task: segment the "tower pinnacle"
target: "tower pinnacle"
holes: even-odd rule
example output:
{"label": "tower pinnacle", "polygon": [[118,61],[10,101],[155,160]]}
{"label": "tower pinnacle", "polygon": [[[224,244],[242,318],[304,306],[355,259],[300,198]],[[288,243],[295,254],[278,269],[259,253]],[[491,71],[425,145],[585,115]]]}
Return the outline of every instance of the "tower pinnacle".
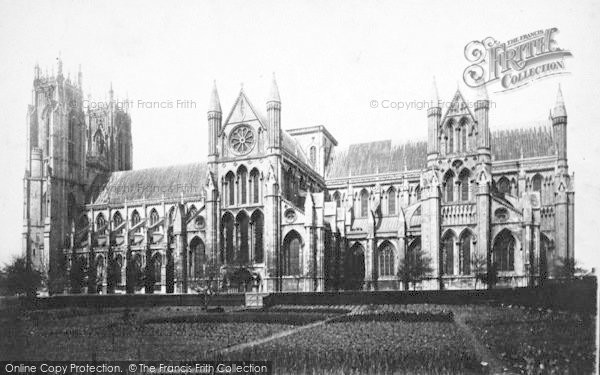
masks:
{"label": "tower pinnacle", "polygon": [[561,88],[560,84],[559,83],[558,90],[555,106],[552,114],[553,116],[554,117],[563,117],[567,116],[566,108],[565,105]]}
{"label": "tower pinnacle", "polygon": [[221,108],[220,103],[218,92],[217,93],[216,81],[213,81],[213,86],[210,99],[208,108],[208,112],[221,112]]}
{"label": "tower pinnacle", "polygon": [[271,86],[269,96],[267,102],[281,102],[278,88],[275,77],[275,73],[273,73],[272,83]]}
{"label": "tower pinnacle", "polygon": [[433,103],[434,108],[435,107],[439,107],[440,106],[439,99],[439,95],[437,86],[435,78],[435,75],[433,78],[431,90],[430,98]]}

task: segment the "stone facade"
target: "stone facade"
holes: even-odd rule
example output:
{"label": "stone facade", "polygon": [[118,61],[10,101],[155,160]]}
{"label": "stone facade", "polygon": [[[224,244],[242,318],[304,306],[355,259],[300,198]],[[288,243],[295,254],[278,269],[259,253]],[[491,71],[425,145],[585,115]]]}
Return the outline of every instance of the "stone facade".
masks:
{"label": "stone facade", "polygon": [[[77,85],[61,77],[42,78],[36,67],[33,104],[28,111],[29,143],[25,181],[24,249],[35,265],[56,275],[68,275],[65,289],[74,292],[139,292],[186,293],[210,285],[221,290],[314,291],[347,289],[396,290],[405,287],[397,275],[401,265],[412,262],[416,253],[430,257],[432,273],[418,284],[422,288],[473,288],[478,274],[494,264],[499,273],[499,284],[510,286],[535,284],[552,275],[555,263],[573,258],[574,203],[573,175],[568,174],[566,142],[567,116],[560,89],[549,123],[511,131],[491,131],[488,119],[490,104],[486,91],[474,92],[474,105],[470,106],[459,90],[446,110],[434,105],[427,111],[428,141],[396,143],[390,141],[370,142],[337,149],[337,141],[323,125],[287,130],[282,130],[282,104],[274,77],[266,106],[266,115],[252,104],[242,88],[230,112],[224,117],[215,84],[207,111],[208,161],[170,167],[131,170],[131,123],[128,114],[118,109],[86,112],[81,105],[81,73]],[[435,84],[431,103],[439,103]]]}

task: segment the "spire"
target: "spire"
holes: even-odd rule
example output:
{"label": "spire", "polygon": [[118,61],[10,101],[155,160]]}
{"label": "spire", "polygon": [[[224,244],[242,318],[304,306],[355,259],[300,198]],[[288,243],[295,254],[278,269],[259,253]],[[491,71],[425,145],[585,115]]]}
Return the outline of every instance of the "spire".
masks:
{"label": "spire", "polygon": [[476,100],[489,100],[489,98],[487,90],[485,83],[483,84],[482,84],[476,88]]}
{"label": "spire", "polygon": [[440,107],[439,98],[438,90],[435,78],[435,75],[433,78],[431,92],[431,101],[433,102],[433,106],[436,107]]}
{"label": "spire", "polygon": [[567,116],[566,110],[565,106],[562,92],[560,84],[559,83],[555,107],[554,106],[553,114],[552,112],[553,117],[563,117]]}
{"label": "spire", "polygon": [[114,97],[114,93],[113,89],[112,80],[110,83],[110,88],[109,93],[111,104],[112,102]]}
{"label": "spire", "polygon": [[281,102],[278,88],[275,77],[275,73],[273,73],[273,77],[269,95],[267,102]]}
{"label": "spire", "polygon": [[216,85],[216,81],[217,80],[213,81],[213,88],[212,90],[208,108],[208,112],[221,112],[221,107]]}
{"label": "spire", "polygon": [[58,60],[57,67],[57,76],[61,76],[62,74],[62,69],[63,65],[61,56],[61,52],[59,50],[59,55],[57,59]]}

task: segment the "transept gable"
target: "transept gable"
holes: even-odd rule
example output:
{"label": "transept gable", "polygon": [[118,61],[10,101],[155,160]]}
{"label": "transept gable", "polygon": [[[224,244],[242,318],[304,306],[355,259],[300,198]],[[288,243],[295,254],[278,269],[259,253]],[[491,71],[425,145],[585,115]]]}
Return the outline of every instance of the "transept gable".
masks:
{"label": "transept gable", "polygon": [[266,118],[258,111],[255,108],[249,100],[242,88],[229,114],[224,122],[223,128],[222,132],[229,124],[250,123],[255,123],[260,126],[264,130],[266,130],[267,122]]}

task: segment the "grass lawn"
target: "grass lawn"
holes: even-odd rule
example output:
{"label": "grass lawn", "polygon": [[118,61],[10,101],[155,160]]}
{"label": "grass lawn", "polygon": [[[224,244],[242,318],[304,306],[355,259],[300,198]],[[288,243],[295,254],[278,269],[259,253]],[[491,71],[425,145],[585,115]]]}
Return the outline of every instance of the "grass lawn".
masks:
{"label": "grass lawn", "polygon": [[[376,306],[277,306],[267,310],[206,313],[199,307],[170,307],[127,309],[68,309],[14,313],[0,312],[0,360],[130,360],[199,360],[222,359],[245,360],[252,359],[273,361],[277,373],[303,373],[350,374],[366,373],[423,374],[447,374],[482,373],[482,351],[474,350],[473,340],[452,319],[460,318],[477,339],[478,348],[484,347],[499,363],[517,373],[546,374],[587,374],[593,372],[594,360],[595,330],[593,317],[561,312],[532,310],[510,307],[411,305],[380,305]],[[303,326],[346,314],[352,319],[334,319],[310,328]],[[276,334],[283,336],[256,344],[256,341]],[[253,346],[236,348],[244,343],[253,343]]]}

